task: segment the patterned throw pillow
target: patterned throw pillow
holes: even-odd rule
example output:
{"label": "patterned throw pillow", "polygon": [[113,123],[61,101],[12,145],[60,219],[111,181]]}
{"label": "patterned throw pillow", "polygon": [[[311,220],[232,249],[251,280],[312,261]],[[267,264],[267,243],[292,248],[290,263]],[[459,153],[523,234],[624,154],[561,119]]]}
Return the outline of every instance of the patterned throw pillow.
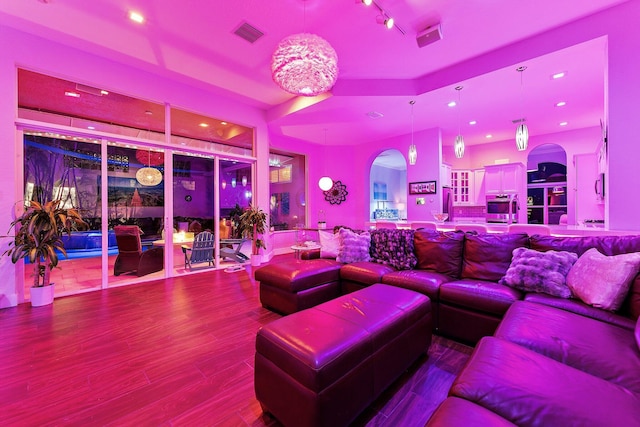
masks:
{"label": "patterned throw pillow", "polygon": [[621,306],[630,289],[631,283],[640,269],[640,252],[608,256],[602,254],[595,247],[585,252],[572,267],[567,277],[567,282],[574,295],[587,304],[606,310],[617,311]]}
{"label": "patterned throw pillow", "polygon": [[371,261],[390,266],[398,270],[406,270],[414,268],[417,263],[417,259],[414,250],[414,230],[396,229],[379,229],[371,231]]}
{"label": "patterned throw pillow", "polygon": [[343,263],[349,263],[370,260],[370,234],[365,232],[358,234],[351,230],[345,228],[339,229],[340,245],[336,260]]}
{"label": "patterned throw pillow", "polygon": [[513,250],[513,256],[512,261],[505,275],[499,283],[524,291],[544,293],[563,298],[569,298],[573,295],[566,281],[567,275],[578,258],[577,253],[561,251],[553,251],[541,252],[521,247]]}

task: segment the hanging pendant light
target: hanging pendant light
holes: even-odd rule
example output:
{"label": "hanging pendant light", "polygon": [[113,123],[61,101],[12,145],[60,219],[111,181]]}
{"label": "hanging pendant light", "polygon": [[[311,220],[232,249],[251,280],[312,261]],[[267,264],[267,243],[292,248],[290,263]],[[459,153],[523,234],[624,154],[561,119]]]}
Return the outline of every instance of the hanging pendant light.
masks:
{"label": "hanging pendant light", "polygon": [[143,167],[139,169],[136,173],[136,179],[141,185],[146,186],[156,186],[162,182],[162,173],[158,169],[151,167],[150,163],[151,159],[151,150],[149,150],[149,161],[148,166]]}
{"label": "hanging pendant light", "polygon": [[[516,146],[519,151],[523,151],[527,149],[528,145],[529,134],[527,126],[525,122],[524,114],[518,126],[516,132]],[[523,111],[524,109],[523,81],[523,72],[528,68],[525,66],[521,66],[516,69],[520,74],[521,98],[521,104]]]}
{"label": "hanging pendant light", "polygon": [[[333,179],[328,176],[324,176],[322,177],[321,177],[318,183],[319,187],[322,191],[329,191],[333,186]],[[325,146],[326,148],[327,136],[327,130],[325,127],[324,132],[324,138]]]}
{"label": "hanging pendant light", "polygon": [[411,106],[411,142],[408,153],[409,165],[416,165],[417,155],[417,149],[414,143],[414,122],[413,107],[415,103],[415,99],[408,102]]}
{"label": "hanging pendant light", "polygon": [[[284,90],[295,95],[304,96],[315,96],[328,91],[334,86],[338,76],[337,55],[332,46],[320,36],[304,32],[302,33],[291,35],[281,40],[272,56],[271,70],[273,80]],[[306,27],[306,0],[302,0],[304,4],[304,27]]]}
{"label": "hanging pendant light", "polygon": [[461,91],[463,88],[463,86],[458,86],[454,88],[458,93],[458,107],[459,111],[458,116],[458,134],[456,137],[454,144],[454,150],[456,158],[461,158],[464,156],[465,146],[464,140],[461,134],[461,116],[460,105]]}

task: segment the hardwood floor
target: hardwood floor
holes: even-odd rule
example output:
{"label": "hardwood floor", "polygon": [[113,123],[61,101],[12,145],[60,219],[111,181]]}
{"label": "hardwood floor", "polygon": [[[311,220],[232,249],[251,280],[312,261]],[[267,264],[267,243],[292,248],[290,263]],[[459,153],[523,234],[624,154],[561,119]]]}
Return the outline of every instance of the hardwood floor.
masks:
{"label": "hardwood floor", "polygon": [[[26,304],[0,311],[0,426],[82,425],[225,426],[278,426],[277,422],[262,413],[253,391],[253,361],[256,330],[262,325],[281,317],[259,306],[258,284],[252,278],[251,266],[239,272],[227,273],[221,270],[58,298],[51,306],[32,308]],[[355,425],[378,426],[422,426],[436,407],[445,397],[452,381],[468,358],[472,348],[435,336],[428,357],[423,357],[360,416]],[[274,262],[291,257],[287,255],[274,258]]]}

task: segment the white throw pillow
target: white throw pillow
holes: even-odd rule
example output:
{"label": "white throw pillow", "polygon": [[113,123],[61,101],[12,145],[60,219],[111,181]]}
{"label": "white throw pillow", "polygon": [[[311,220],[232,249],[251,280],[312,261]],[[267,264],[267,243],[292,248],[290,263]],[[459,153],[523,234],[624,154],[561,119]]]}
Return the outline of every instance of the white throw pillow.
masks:
{"label": "white throw pillow", "polygon": [[602,255],[597,249],[593,248],[585,252],[573,265],[567,276],[567,283],[573,294],[587,304],[606,310],[617,311],[621,306],[629,290],[631,283],[637,274],[640,267],[640,253],[630,253],[613,256]]}
{"label": "white throw pillow", "polygon": [[339,234],[324,230],[318,230],[321,249],[321,258],[336,258],[338,254],[340,245],[340,238]]}

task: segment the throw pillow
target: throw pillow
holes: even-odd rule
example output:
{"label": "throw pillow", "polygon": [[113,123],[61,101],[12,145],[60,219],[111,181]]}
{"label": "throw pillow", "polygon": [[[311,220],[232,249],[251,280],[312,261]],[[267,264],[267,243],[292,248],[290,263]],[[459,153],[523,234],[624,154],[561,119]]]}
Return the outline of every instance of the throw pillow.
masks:
{"label": "throw pillow", "polygon": [[339,234],[324,230],[318,230],[320,243],[321,247],[321,258],[335,258],[337,257],[340,245],[340,238]]}
{"label": "throw pillow", "polygon": [[573,295],[566,282],[566,276],[578,258],[577,253],[562,251],[553,251],[541,252],[521,247],[513,250],[513,255],[511,263],[505,275],[499,282],[522,291],[544,293],[563,298],[569,298]]}
{"label": "throw pillow", "polygon": [[609,256],[603,255],[597,249],[593,248],[585,252],[572,267],[567,277],[567,282],[574,295],[587,304],[606,310],[617,311],[621,306],[630,288],[631,283],[640,269],[640,252]]}
{"label": "throw pillow", "polygon": [[347,263],[370,260],[370,236],[369,232],[365,232],[358,234],[348,229],[343,228],[339,230],[340,246],[336,259],[338,262]]}
{"label": "throw pillow", "polygon": [[371,261],[390,266],[398,270],[406,270],[411,269],[416,265],[417,261],[414,251],[414,230],[396,229],[379,229],[371,231]]}

